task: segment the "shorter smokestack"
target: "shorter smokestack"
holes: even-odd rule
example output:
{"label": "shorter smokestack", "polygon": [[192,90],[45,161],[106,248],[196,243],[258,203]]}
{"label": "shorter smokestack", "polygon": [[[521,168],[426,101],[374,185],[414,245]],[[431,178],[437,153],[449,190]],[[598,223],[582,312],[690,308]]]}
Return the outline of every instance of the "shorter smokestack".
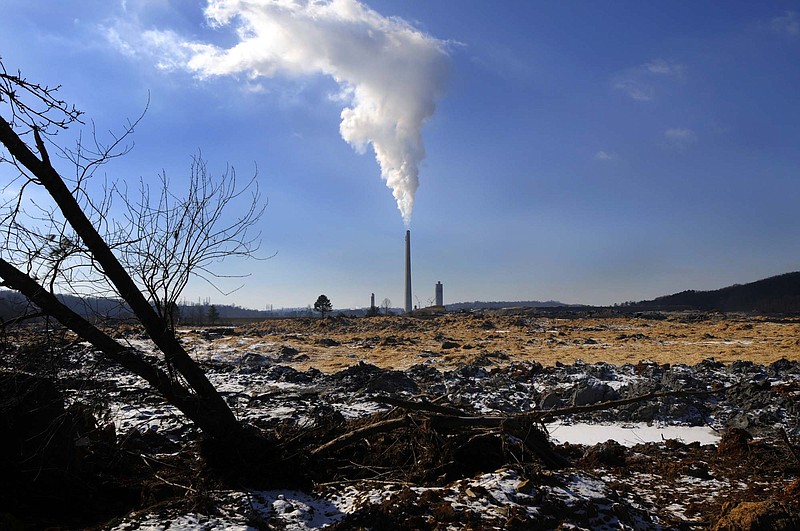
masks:
{"label": "shorter smokestack", "polygon": [[407,230],[405,240],[405,310],[407,313],[412,311],[412,307],[411,264],[410,230]]}

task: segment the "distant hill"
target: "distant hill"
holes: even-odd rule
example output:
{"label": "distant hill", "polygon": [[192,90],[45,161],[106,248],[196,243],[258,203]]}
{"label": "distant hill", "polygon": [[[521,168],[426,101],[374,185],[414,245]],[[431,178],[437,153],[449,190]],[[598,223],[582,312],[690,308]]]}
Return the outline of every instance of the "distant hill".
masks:
{"label": "distant hill", "polygon": [[636,309],[661,310],[699,310],[708,311],[774,313],[800,313],[800,272],[792,272],[745,284],[739,284],[711,291],[701,291],[689,290],[656,298],[650,301],[644,301],[624,305]]}
{"label": "distant hill", "polygon": [[[690,310],[734,312],[751,312],[769,314],[786,313],[800,313],[800,272],[792,272],[745,284],[740,284],[709,291],[689,290],[644,301],[624,303],[615,307],[628,311],[667,311]],[[130,317],[131,312],[122,301],[116,299],[96,298],[81,299],[76,297],[61,295],[60,299],[73,310],[84,316],[123,319]],[[562,308],[569,311],[591,308],[550,300],[546,301],[479,301],[455,303],[446,305],[446,311],[514,308]],[[297,317],[315,315],[310,307],[275,310],[254,310],[233,305],[217,304],[216,309],[220,320],[245,318],[258,319],[273,317]],[[0,289],[0,320],[6,320],[31,311],[24,296],[10,290]],[[199,304],[179,304],[181,321],[185,323],[203,324],[206,320],[211,305],[207,303]],[[367,310],[338,310],[350,315],[363,315]],[[402,313],[402,309],[393,309],[394,313]]]}
{"label": "distant hill", "polygon": [[447,311],[452,311],[478,309],[495,309],[515,307],[527,307],[531,308],[552,307],[565,307],[571,305],[556,301],[476,301],[472,302],[464,302],[444,305]]}
{"label": "distant hill", "polygon": [[[132,313],[125,302],[116,298],[88,297],[84,298],[70,295],[57,295],[58,299],[68,307],[80,315],[92,319],[128,319],[132,317]],[[305,308],[269,311],[244,308],[234,304],[216,304],[215,306],[219,320],[247,318],[252,319],[265,318],[275,316],[294,316],[310,314],[314,313]],[[34,311],[24,296],[15,291],[0,289],[0,320],[5,320]],[[207,303],[190,304],[186,303],[178,305],[182,323],[205,324],[211,304]]]}

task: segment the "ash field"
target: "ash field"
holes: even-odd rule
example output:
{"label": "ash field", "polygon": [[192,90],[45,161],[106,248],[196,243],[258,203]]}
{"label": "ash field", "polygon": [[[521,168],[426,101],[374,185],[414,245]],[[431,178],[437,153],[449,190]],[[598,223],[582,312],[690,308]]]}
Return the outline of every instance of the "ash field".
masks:
{"label": "ash field", "polygon": [[[208,450],[196,429],[135,377],[109,365],[84,343],[32,334],[7,337],[2,358],[4,445],[30,449],[23,464],[2,463],[17,475],[5,474],[0,528],[187,529],[796,529],[800,524],[800,321],[791,318],[693,312],[624,314],[614,313],[548,313],[518,309],[454,314],[382,317],[273,320],[233,327],[180,329],[180,336],[240,419],[308,453],[296,485],[278,484],[270,477],[233,475],[213,460],[225,449]],[[117,336],[145,354],[153,349],[136,328],[119,328]],[[239,460],[247,466],[273,458],[254,451]],[[52,416],[42,416],[43,404],[54,404]]]}

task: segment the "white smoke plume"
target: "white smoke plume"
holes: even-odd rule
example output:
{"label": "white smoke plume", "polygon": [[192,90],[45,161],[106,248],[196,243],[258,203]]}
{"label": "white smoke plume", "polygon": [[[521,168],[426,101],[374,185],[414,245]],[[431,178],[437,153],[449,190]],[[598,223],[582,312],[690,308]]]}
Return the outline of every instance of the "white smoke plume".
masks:
{"label": "white smoke plume", "polygon": [[422,126],[433,113],[436,101],[443,91],[448,69],[447,44],[416,29],[401,19],[384,17],[357,0],[210,0],[204,12],[212,25],[235,27],[240,42],[227,49],[208,44],[191,43],[188,67],[199,76],[227,75],[244,73],[252,77],[292,76],[323,74],[331,77],[340,85],[342,101],[348,106],[341,111],[340,135],[361,153],[371,144],[381,169],[381,175],[391,189],[405,223],[409,225],[416,192],[419,184],[419,166],[425,154],[421,133]]}

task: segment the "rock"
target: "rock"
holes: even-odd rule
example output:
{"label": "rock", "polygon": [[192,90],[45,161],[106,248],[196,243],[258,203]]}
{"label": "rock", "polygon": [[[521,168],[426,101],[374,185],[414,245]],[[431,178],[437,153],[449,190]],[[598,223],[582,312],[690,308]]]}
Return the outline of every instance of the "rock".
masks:
{"label": "rock", "polygon": [[575,390],[572,401],[574,406],[588,405],[603,401],[618,399],[619,395],[616,391],[606,384],[593,384],[583,385]]}
{"label": "rock", "polygon": [[296,383],[309,383],[321,375],[320,371],[312,368],[305,372],[302,372],[290,367],[283,365],[275,365],[267,368],[263,373],[266,378],[273,381]]}
{"label": "rock", "polygon": [[318,344],[322,346],[329,347],[339,346],[340,344],[339,342],[333,339],[329,338],[322,338],[317,341],[317,345]]}
{"label": "rock", "polygon": [[286,358],[290,359],[299,354],[299,350],[296,349],[285,345],[280,348],[279,355],[282,358]]}
{"label": "rock", "polygon": [[263,367],[269,364],[269,363],[265,356],[257,353],[247,352],[240,359],[238,365],[238,372],[243,374],[256,373]]}
{"label": "rock", "polygon": [[599,466],[625,466],[626,462],[626,449],[614,440],[609,440],[605,442],[597,444],[588,448],[579,462],[580,465],[592,468]]}
{"label": "rock", "polygon": [[561,408],[565,406],[565,402],[558,394],[554,393],[549,393],[544,396],[541,400],[538,406],[538,409],[543,410],[549,410]]}
{"label": "rock", "polygon": [[404,391],[414,393],[418,392],[418,385],[404,372],[392,370],[386,370],[370,364],[360,362],[357,364],[330,376],[347,390],[363,392],[382,392],[395,393]]}

